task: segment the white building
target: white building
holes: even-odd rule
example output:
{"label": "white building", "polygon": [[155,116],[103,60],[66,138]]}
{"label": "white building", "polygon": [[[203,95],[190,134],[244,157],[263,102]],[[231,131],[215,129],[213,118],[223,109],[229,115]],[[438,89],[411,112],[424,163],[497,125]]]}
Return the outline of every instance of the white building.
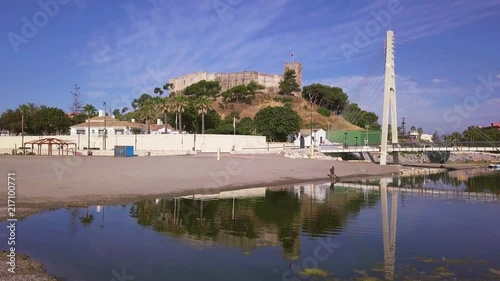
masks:
{"label": "white building", "polygon": [[[104,111],[99,109],[99,116],[91,118],[85,122],[70,127],[70,135],[77,135],[79,134],[84,135],[88,134],[93,135],[104,135],[104,130],[106,129],[108,135],[127,135],[134,134],[134,131],[137,130],[143,131],[145,125],[140,123],[136,123],[134,119],[130,121],[121,121],[116,119],[112,116],[104,116]],[[90,133],[89,131],[89,122],[90,124]]]}
{"label": "white building", "polygon": [[423,141],[429,142],[433,142],[432,138],[434,137],[430,134],[423,134],[420,136],[420,140]]}
{"label": "white building", "polygon": [[[173,128],[169,125],[167,123],[167,131],[165,132],[165,126],[162,120],[161,119],[157,119],[157,123],[155,124],[150,125],[150,128],[151,134],[164,134],[166,133],[169,134],[173,132]],[[147,130],[147,125],[146,128]]]}
{"label": "white building", "polygon": [[[309,129],[303,129],[299,131],[299,133],[294,136],[294,145],[300,147],[302,142],[305,147],[310,147],[311,143],[311,130]],[[313,129],[312,138],[312,142],[314,146],[318,146],[326,144],[331,144],[331,142],[327,140],[326,135],[326,131],[322,129]]]}

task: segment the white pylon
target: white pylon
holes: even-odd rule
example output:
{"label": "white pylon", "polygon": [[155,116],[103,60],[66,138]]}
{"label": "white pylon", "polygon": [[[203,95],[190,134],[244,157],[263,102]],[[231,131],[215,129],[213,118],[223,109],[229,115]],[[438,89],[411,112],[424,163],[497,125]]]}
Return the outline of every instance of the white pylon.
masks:
{"label": "white pylon", "polygon": [[[388,130],[389,118],[391,118],[392,144],[398,144],[397,120],[396,99],[396,93],[394,53],[394,36],[393,31],[389,30],[387,33],[387,37],[385,45],[386,54],[385,52],[386,59],[385,70],[384,99],[383,102],[382,125],[381,148],[380,165],[386,165],[387,163]],[[393,153],[393,163],[397,164],[399,161],[398,153]],[[389,115],[389,110],[391,111],[391,115]]]}

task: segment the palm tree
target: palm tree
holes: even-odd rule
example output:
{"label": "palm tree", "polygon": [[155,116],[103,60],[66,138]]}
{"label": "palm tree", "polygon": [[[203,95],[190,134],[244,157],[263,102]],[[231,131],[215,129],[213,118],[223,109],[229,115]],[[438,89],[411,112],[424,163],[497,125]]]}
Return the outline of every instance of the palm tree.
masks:
{"label": "palm tree", "polygon": [[423,133],[423,130],[420,126],[417,130],[419,138],[420,139]]}
{"label": "palm tree", "polygon": [[208,97],[206,96],[202,96],[196,100],[195,103],[195,107],[197,110],[200,115],[201,113],[202,121],[202,126],[201,133],[204,134],[205,130],[205,116],[207,113],[210,108],[211,110],[212,104],[212,103]]}
{"label": "palm tree", "polygon": [[157,103],[155,99],[148,99],[143,103],[139,109],[139,115],[143,122],[146,122],[148,129],[148,134],[150,134],[150,129],[151,121],[158,116],[158,108]]}
{"label": "palm tree", "polygon": [[83,108],[86,114],[87,114],[88,120],[88,144],[87,149],[90,149],[90,118],[95,115],[96,111],[97,111],[95,107],[94,106],[90,104],[86,104]]}
{"label": "palm tree", "polygon": [[174,96],[174,108],[179,117],[179,132],[182,133],[182,114],[187,106],[189,105],[189,100],[186,96],[182,95],[178,95]]}
{"label": "palm tree", "polygon": [[19,109],[21,113],[22,131],[21,130],[22,142],[21,144],[22,146],[24,156],[26,154],[26,150],[24,148],[24,122],[26,114],[28,114],[29,110],[29,109],[28,105],[24,104],[23,104],[19,106]]}
{"label": "palm tree", "polygon": [[168,113],[172,112],[172,111],[174,108],[173,102],[172,98],[168,97],[164,97],[158,104],[158,108],[159,112],[163,112],[164,113],[164,117],[165,133],[167,133],[167,121]]}

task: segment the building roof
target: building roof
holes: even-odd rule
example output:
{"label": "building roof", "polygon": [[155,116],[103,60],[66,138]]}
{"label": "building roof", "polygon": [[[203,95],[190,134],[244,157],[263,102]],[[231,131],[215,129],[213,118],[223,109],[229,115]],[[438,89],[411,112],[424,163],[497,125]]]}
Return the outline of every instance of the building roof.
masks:
{"label": "building roof", "polygon": [[[113,118],[108,116],[107,118],[106,116],[106,127],[118,127],[127,128],[125,127],[134,128],[140,128],[140,129],[144,128],[145,124],[133,122],[117,120]],[[94,117],[90,119],[90,127],[104,127],[104,117]],[[86,122],[71,126],[71,128],[86,128],[89,126],[89,122]]]}
{"label": "building roof", "polygon": [[[163,124],[157,125],[159,124],[151,124],[150,126],[150,130],[153,131],[158,131],[165,128],[165,125]],[[171,126],[167,124],[167,128],[171,130],[172,130],[172,127]]]}
{"label": "building roof", "polygon": [[[302,129],[299,131],[300,135],[305,136],[309,136],[311,133],[311,129]],[[321,128],[317,129],[319,128],[313,128],[313,133],[318,131],[322,130]]]}

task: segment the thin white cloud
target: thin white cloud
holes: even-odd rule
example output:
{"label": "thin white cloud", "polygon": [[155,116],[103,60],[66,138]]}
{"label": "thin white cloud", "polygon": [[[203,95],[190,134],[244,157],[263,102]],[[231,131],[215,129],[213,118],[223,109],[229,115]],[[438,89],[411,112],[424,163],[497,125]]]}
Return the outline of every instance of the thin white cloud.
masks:
{"label": "thin white cloud", "polygon": [[[374,21],[372,14],[387,10],[387,1],[381,1],[345,4],[335,4],[328,1],[313,4],[316,9],[304,10],[304,4],[287,0],[275,1],[254,0],[240,2],[222,13],[213,7],[213,1],[191,2],[151,1],[144,8],[127,2],[122,8],[127,17],[125,21],[111,21],[90,37],[86,49],[76,52],[81,59],[80,65],[88,75],[89,88],[108,93],[124,103],[143,92],[152,92],[153,88],[166,82],[170,78],[198,71],[222,72],[248,70],[254,70],[271,73],[282,73],[284,62],[290,59],[290,53],[294,51],[297,59],[304,63],[304,73],[334,68],[339,78],[325,80],[325,84],[338,83],[361,105],[368,107],[376,105],[372,100],[382,95],[383,87],[377,74],[366,77],[358,75],[342,76],[340,65],[346,65],[346,58],[340,47],[344,43],[355,44],[357,30],[364,30],[367,24]],[[458,0],[451,3],[428,1],[420,2],[401,0],[402,12],[391,16],[392,26],[396,33],[396,38],[411,40],[428,36],[497,14],[498,1],[484,0],[479,4],[472,1]],[[430,97],[460,93],[457,89],[449,91],[430,86],[422,87],[411,80],[398,77],[398,91],[402,100],[411,99],[412,105],[431,106]],[[382,52],[386,27],[382,26],[376,35],[370,37],[366,47],[360,48],[360,52],[353,57],[358,60],[364,60]]]}

